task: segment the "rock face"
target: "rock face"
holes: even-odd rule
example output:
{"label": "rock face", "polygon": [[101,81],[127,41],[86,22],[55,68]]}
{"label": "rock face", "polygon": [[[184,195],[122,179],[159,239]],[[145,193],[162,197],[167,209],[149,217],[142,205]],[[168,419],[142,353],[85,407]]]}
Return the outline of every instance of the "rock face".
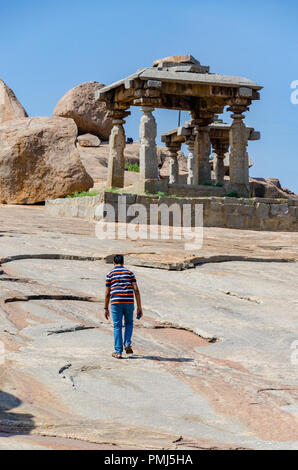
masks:
{"label": "rock face", "polygon": [[251,196],[253,197],[276,198],[282,198],[289,199],[291,198],[298,199],[298,195],[297,195],[288,189],[282,186],[277,178],[250,178]]}
{"label": "rock face", "polygon": [[78,144],[82,147],[99,147],[101,142],[99,138],[97,136],[90,134],[85,134],[80,136],[79,136],[77,140],[78,140]]}
{"label": "rock face", "polygon": [[77,129],[74,120],[54,117],[50,118],[44,117],[37,117],[14,120],[0,125],[0,203],[29,204],[43,201],[49,198],[62,197],[77,191],[87,190],[93,186],[93,181],[86,171],[81,162],[78,151],[75,146],[75,142],[77,134]]}
{"label": "rock face", "polygon": [[4,81],[0,79],[0,124],[10,120],[16,119],[20,119],[28,116],[25,110],[21,104],[16,97],[13,91],[6,85]]}
{"label": "rock face", "polygon": [[72,118],[76,123],[80,134],[91,133],[103,140],[108,140],[112,127],[112,121],[108,117],[105,103],[97,101],[95,101],[94,95],[96,91],[105,85],[94,81],[81,84],[68,91],[60,100],[56,106],[53,115],[63,117]]}
{"label": "rock face", "polygon": [[[205,227],[203,248],[193,251],[185,250],[183,240],[154,239],[100,240],[94,236],[95,224],[85,220],[52,217],[45,213],[44,207],[0,206],[0,256],[1,264],[0,285],[0,340],[5,346],[5,362],[1,364],[0,413],[0,449],[48,448],[53,449],[83,449],[90,443],[105,446],[115,452],[120,445],[127,454],[131,448],[175,451],[224,448],[275,449],[297,449],[297,378],[295,321],[296,317],[298,262],[280,262],[297,258],[298,233],[253,232]],[[113,345],[113,322],[104,320],[103,307],[104,285],[107,272],[112,269],[111,256],[120,251],[136,275],[142,295],[144,317],[136,321],[133,337],[134,355],[118,361],[111,356]],[[201,257],[201,264],[186,271],[160,269],[161,264],[176,264],[187,257]],[[151,294],[162,292],[163,296]]]}

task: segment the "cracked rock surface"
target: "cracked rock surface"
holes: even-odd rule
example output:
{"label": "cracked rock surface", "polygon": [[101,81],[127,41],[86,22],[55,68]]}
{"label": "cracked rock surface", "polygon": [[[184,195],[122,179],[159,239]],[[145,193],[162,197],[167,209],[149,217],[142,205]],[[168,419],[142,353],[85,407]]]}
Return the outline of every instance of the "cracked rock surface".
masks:
{"label": "cracked rock surface", "polygon": [[[257,232],[211,228],[205,229],[203,249],[195,253],[186,253],[179,241],[101,241],[95,238],[95,224],[79,220],[52,218],[45,214],[43,207],[20,207],[0,206],[0,319],[0,339],[5,345],[4,363],[0,365],[0,449],[136,449],[234,449],[238,448],[295,449],[298,445],[298,394],[297,365],[291,363],[293,341],[298,340],[297,317],[297,246],[298,234]],[[140,287],[144,309],[144,319],[135,322],[133,345],[135,353],[119,361],[110,357],[113,349],[112,326],[103,316],[104,280],[112,265],[106,263],[114,252],[128,253],[126,265],[135,272]],[[201,262],[191,269],[180,270],[181,263],[186,263],[197,257]]]}

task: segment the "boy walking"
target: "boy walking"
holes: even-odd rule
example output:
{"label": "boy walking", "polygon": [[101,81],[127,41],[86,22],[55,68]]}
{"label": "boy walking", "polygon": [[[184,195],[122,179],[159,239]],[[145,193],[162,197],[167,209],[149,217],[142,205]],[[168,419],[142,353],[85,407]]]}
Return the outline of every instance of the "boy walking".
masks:
{"label": "boy walking", "polygon": [[115,352],[111,355],[118,359],[122,358],[123,347],[122,322],[124,317],[125,332],[124,333],[124,348],[127,354],[132,354],[133,352],[131,345],[131,341],[133,329],[134,295],[136,297],[137,307],[137,318],[143,317],[140,294],[134,274],[124,266],[124,259],[123,255],[114,255],[114,269],[108,273],[106,277],[105,308],[105,318],[108,319],[110,315],[109,310],[109,303],[111,303],[111,311],[113,323],[114,339],[114,344]]}

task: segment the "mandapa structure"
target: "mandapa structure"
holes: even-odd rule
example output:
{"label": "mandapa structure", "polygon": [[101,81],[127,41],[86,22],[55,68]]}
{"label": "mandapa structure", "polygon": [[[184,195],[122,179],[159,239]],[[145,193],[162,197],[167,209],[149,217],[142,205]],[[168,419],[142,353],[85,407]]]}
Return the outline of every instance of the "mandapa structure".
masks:
{"label": "mandapa structure", "polygon": [[[230,189],[245,197],[249,195],[248,155],[247,151],[248,131],[243,122],[244,117],[243,113],[247,111],[253,100],[260,100],[259,91],[262,87],[249,79],[210,73],[208,66],[202,66],[199,61],[189,55],[167,57],[154,61],[153,66],[139,70],[134,74],[97,91],[95,95],[98,100],[105,102],[114,124],[110,136],[110,152],[108,176],[108,186],[120,188],[124,186],[124,158],[125,136],[123,125],[128,114],[130,106],[141,106],[143,113],[140,123],[140,171],[138,185],[136,189],[138,193],[164,191],[179,189],[174,187],[178,183],[158,179],[156,144],[156,123],[153,114],[154,108],[160,108],[189,111],[192,117],[190,124],[192,131],[190,142],[192,164],[192,173],[187,186],[198,196],[211,179],[211,170],[209,161],[210,149],[210,126],[214,121],[214,116],[222,113],[227,105],[233,120],[229,130],[230,160]],[[172,174],[178,173],[175,158],[176,150],[174,146],[172,154]]]}
{"label": "mandapa structure", "polygon": [[[194,150],[195,137],[197,132],[196,127],[191,121],[187,121],[184,125],[166,132],[161,135],[161,139],[169,151],[170,157],[170,172],[169,183],[177,185],[179,182],[179,176],[178,153],[181,149],[181,144],[186,143],[188,147],[188,169],[187,184],[192,186],[195,193],[195,185],[207,183],[211,182],[211,163],[213,164],[213,168],[215,175],[215,184],[222,186],[225,184],[225,179],[226,169],[225,160],[229,160],[228,166],[230,166],[230,155],[228,152],[230,145],[230,137],[232,126],[219,119],[216,115],[213,123],[208,126],[208,133],[210,144],[206,148],[205,159],[199,159],[195,157]],[[256,131],[251,127],[246,127],[247,136],[247,140],[260,140],[260,132]],[[245,156],[246,172],[251,165],[251,161]],[[215,155],[213,161],[209,161],[211,149]],[[174,189],[183,189],[181,184]],[[230,187],[230,182],[226,185]],[[232,169],[235,171],[235,165]],[[232,178],[235,177],[232,173]]]}

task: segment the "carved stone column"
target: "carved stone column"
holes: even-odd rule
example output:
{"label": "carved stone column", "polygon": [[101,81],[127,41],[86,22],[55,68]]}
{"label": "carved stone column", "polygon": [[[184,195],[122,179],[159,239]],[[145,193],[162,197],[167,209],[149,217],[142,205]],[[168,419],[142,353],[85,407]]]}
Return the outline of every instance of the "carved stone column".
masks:
{"label": "carved stone column", "polygon": [[215,156],[214,157],[214,170],[216,183],[222,184],[223,186],[224,182],[225,170],[224,163],[225,153],[228,151],[229,143],[224,144],[222,143],[217,143],[219,144],[215,144],[214,149]]}
{"label": "carved stone column", "polygon": [[169,167],[170,171],[169,182],[171,184],[178,183],[179,175],[178,153],[179,149],[180,151],[180,146],[172,145],[168,147],[168,148],[170,152],[170,163]]}
{"label": "carved stone column", "polygon": [[187,184],[191,185],[195,183],[193,182],[198,180],[198,169],[197,160],[195,159],[194,148],[194,138],[192,135],[190,138],[186,140],[186,143],[188,147],[188,151],[187,166],[188,169]]}
{"label": "carved stone column", "polygon": [[211,169],[209,159],[211,147],[210,143],[209,134],[209,130],[207,126],[204,127],[196,126],[194,147],[195,157],[197,161],[198,170],[198,174],[197,179],[193,179],[195,184],[202,184],[207,182],[211,182]]}
{"label": "carved stone column", "polygon": [[122,188],[124,185],[124,159],[125,137],[125,132],[123,126],[125,122],[123,118],[130,113],[119,111],[110,111],[110,116],[112,117],[112,121],[113,125],[109,139],[109,153],[108,172],[108,176],[107,183],[108,187],[113,187]]}
{"label": "carved stone column", "polygon": [[141,108],[144,114],[141,116],[139,131],[141,144],[139,156],[140,160],[140,179],[144,181],[147,179],[157,179],[158,175],[157,151],[156,146],[156,136],[157,130],[155,118],[152,114],[153,108],[148,106],[144,106]]}
{"label": "carved stone column", "polygon": [[248,110],[248,106],[238,105],[232,105],[228,110],[234,113],[230,116],[234,119],[230,131],[230,186],[241,196],[248,197],[250,193],[249,178],[249,167],[248,154],[246,149],[247,147],[248,135],[246,127],[243,122],[244,117],[242,113]]}

